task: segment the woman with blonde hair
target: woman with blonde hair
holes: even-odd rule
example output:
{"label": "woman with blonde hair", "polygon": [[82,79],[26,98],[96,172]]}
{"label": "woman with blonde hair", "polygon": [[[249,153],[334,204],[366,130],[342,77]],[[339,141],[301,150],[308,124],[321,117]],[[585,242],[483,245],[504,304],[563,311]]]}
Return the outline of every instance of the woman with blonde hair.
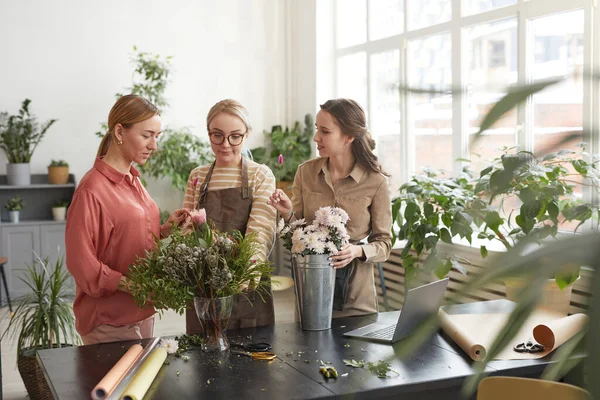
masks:
{"label": "woman with blonde hair", "polygon": [[350,217],[347,228],[351,243],[342,248],[338,254],[330,257],[332,267],[337,269],[334,300],[334,317],[348,316],[374,313],[378,311],[373,269],[374,263],[388,260],[391,249],[391,229],[392,225],[390,193],[388,179],[373,151],[376,144],[367,130],[365,113],[358,103],[350,99],[333,99],[322,104],[316,118],[316,132],[314,137],[320,157],[306,162],[299,166],[294,180],[292,201],[283,191],[277,189],[268,201],[287,222],[304,218],[311,224],[315,213],[320,207],[335,206],[344,209]]}
{"label": "woman with blonde hair", "polygon": [[[266,260],[274,242],[276,223],[276,211],[266,203],[270,195],[275,189],[275,178],[271,170],[264,165],[253,162],[242,155],[242,146],[251,129],[247,110],[237,101],[228,99],[216,103],[210,110],[207,116],[207,128],[212,150],[216,158],[214,163],[195,168],[190,174],[182,207],[189,210],[205,208],[208,221],[214,224],[220,231],[230,231],[237,230],[244,234],[255,231],[262,244],[261,251],[256,256],[258,260]],[[264,296],[264,301],[251,287],[242,295],[236,296],[231,317],[227,327],[232,329],[274,324],[274,312],[272,296]],[[191,334],[201,332],[202,328],[194,311],[191,307],[186,313],[186,333]]]}
{"label": "woman with blonde hair", "polygon": [[132,164],[144,164],[156,148],[161,129],[161,120],[157,107],[142,97],[130,94],[120,97],[110,111],[108,119],[109,129],[101,142],[93,168],[86,173],[78,185],[69,208],[65,234],[66,264],[76,282],[76,296],[73,306],[76,319],[76,328],[85,344],[149,338],[153,336],[154,316],[155,311],[152,306],[138,307],[129,293],[127,275],[130,265],[139,257],[155,247],[155,237],[165,237],[170,234],[172,225],[177,225],[184,221],[190,213],[185,210],[176,210],[164,225],[160,226],[159,209],[142,185],[139,172]]}

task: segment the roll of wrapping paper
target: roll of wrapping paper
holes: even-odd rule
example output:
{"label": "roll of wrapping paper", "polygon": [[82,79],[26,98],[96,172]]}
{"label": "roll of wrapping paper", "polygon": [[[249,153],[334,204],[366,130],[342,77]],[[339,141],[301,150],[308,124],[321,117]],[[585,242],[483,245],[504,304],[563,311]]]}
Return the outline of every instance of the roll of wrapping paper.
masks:
{"label": "roll of wrapping paper", "polygon": [[100,382],[93,388],[91,395],[94,400],[102,400],[107,398],[132,366],[143,351],[143,347],[139,344],[135,344],[129,348],[129,349],[110,370]]}
{"label": "roll of wrapping paper", "polygon": [[440,318],[441,326],[446,334],[464,351],[475,361],[482,361],[486,356],[487,352],[484,346],[476,342],[469,333],[462,329],[460,329],[448,315],[448,314],[440,309],[437,316]]}
{"label": "roll of wrapping paper", "polygon": [[165,361],[167,356],[166,348],[155,348],[139,369],[130,383],[125,390],[120,400],[142,400]]}
{"label": "roll of wrapping paper", "polygon": [[589,316],[579,313],[538,325],[534,328],[533,333],[534,339],[548,349],[553,349],[560,346],[585,328],[589,320]]}
{"label": "roll of wrapping paper", "polygon": [[123,393],[125,389],[131,381],[140,367],[160,341],[161,337],[156,337],[149,342],[144,348],[144,349],[135,362],[127,372],[107,399],[108,400],[117,400],[121,398]]}

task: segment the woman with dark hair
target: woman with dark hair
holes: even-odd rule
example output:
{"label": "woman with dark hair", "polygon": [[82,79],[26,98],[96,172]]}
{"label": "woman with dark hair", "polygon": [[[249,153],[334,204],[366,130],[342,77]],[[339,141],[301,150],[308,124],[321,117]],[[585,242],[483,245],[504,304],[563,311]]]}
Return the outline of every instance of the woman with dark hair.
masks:
{"label": "woman with dark hair", "polygon": [[76,320],[76,329],[81,336],[84,344],[88,344],[149,338],[153,336],[155,310],[153,306],[138,307],[129,293],[127,276],[131,263],[155,247],[155,237],[166,237],[170,235],[172,225],[178,225],[190,215],[187,210],[176,210],[165,224],[160,225],[159,209],[141,183],[138,172],[132,163],[143,164],[157,147],[157,143],[161,130],[161,119],[157,108],[145,98],[131,94],[120,97],[111,109],[108,119],[108,131],[101,142],[93,168],[83,176],[74,194],[68,213],[65,236],[66,254],[66,266],[75,279],[76,295],[73,307]]}
{"label": "woman with dark hair", "polygon": [[322,104],[316,118],[316,132],[314,137],[320,157],[306,162],[299,166],[293,183],[293,201],[279,189],[270,196],[269,203],[277,209],[286,222],[304,218],[310,223],[319,207],[332,206],[343,208],[350,216],[347,226],[350,242],[336,255],[331,257],[332,267],[337,268],[334,301],[334,317],[368,314],[377,312],[377,298],[373,271],[374,263],[388,260],[391,249],[391,206],[388,174],[384,172],[373,152],[375,144],[367,129],[365,113],[358,103],[350,99],[333,99]]}

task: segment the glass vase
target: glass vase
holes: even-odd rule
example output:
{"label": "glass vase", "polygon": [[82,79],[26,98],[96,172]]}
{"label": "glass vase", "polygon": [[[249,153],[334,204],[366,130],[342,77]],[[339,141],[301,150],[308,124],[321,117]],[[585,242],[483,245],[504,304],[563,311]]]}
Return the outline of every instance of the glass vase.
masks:
{"label": "glass vase", "polygon": [[216,298],[205,298],[195,297],[194,302],[195,310],[202,327],[204,338],[202,346],[202,350],[208,352],[221,352],[229,349],[229,343],[227,339],[226,332],[227,325],[232,312],[233,302],[233,296]]}

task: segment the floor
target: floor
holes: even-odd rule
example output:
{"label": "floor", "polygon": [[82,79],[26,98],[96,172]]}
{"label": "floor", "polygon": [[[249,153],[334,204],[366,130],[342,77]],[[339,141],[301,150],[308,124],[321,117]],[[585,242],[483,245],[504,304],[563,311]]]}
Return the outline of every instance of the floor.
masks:
{"label": "floor", "polygon": [[[2,364],[2,396],[0,396],[3,400],[23,400],[28,399],[26,391],[16,366],[16,340],[9,340],[5,339],[1,344]],[[295,302],[293,288],[274,292],[274,299],[276,323],[285,323],[294,322],[294,312]],[[155,329],[155,336],[163,336],[178,335],[185,331],[185,317],[169,311],[164,313],[161,319],[156,318]],[[0,332],[4,331],[10,317],[8,307],[4,307],[0,309]]]}

